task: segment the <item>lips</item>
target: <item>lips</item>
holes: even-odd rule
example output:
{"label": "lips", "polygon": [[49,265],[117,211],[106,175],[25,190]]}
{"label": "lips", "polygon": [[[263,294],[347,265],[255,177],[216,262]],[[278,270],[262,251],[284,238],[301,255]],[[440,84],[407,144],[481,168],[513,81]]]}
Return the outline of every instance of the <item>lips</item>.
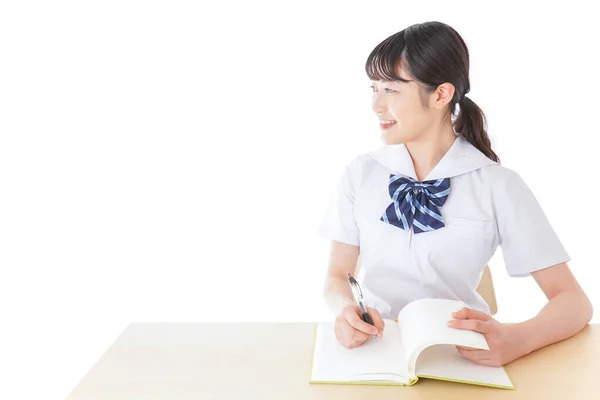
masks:
{"label": "lips", "polygon": [[397,123],[396,121],[394,122],[388,123],[384,123],[382,122],[380,123],[380,127],[383,129],[387,129],[391,127]]}

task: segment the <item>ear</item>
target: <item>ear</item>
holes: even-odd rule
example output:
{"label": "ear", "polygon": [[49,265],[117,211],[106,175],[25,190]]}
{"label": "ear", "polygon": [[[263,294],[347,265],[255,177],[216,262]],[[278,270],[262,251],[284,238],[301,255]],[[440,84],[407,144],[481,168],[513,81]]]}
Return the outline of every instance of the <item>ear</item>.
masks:
{"label": "ear", "polygon": [[438,109],[443,108],[450,103],[453,97],[455,91],[455,87],[451,83],[447,83],[440,84],[432,95],[432,99],[433,103],[432,106]]}

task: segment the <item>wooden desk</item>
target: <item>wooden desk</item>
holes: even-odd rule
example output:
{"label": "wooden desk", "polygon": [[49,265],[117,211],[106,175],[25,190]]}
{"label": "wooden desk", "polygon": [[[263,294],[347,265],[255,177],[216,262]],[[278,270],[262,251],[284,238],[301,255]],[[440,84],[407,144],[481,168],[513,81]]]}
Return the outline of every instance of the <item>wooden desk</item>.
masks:
{"label": "wooden desk", "polygon": [[589,325],[574,337],[539,350],[507,365],[506,369],[517,390],[513,391],[425,379],[410,387],[399,387],[309,384],[309,379],[315,324],[307,323],[136,323],[127,328],[71,393],[67,400],[176,399],[286,399],[442,399],[532,399],[571,399],[575,400],[600,399],[600,385],[597,381],[600,370],[600,325]]}

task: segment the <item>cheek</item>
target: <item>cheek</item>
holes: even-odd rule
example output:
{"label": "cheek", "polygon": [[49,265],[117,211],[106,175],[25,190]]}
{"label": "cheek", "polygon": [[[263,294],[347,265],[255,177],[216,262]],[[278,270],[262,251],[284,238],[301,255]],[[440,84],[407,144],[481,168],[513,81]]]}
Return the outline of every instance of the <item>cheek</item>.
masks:
{"label": "cheek", "polygon": [[407,114],[401,112],[395,115],[397,121],[396,125],[394,125],[392,130],[397,133],[408,133],[412,131],[414,127],[414,119],[409,113]]}
{"label": "cheek", "polygon": [[414,113],[411,106],[402,102],[397,102],[390,107],[391,114],[393,115],[398,122],[397,126],[401,126],[405,127],[410,126],[413,118]]}
{"label": "cheek", "polygon": [[425,114],[424,114],[422,109],[413,105],[412,106],[397,110],[398,112],[397,119],[399,122],[399,128],[407,133],[412,132],[418,132],[422,130],[424,126],[430,118]]}

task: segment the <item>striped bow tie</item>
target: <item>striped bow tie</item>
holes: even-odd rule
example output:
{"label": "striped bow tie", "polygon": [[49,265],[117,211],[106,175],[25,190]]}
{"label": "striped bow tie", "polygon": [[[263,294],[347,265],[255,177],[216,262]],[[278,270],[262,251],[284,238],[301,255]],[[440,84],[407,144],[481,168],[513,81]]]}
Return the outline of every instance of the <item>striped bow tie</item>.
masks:
{"label": "striped bow tie", "polygon": [[400,176],[391,174],[389,181],[389,192],[392,202],[387,208],[380,220],[408,231],[412,225],[415,234],[438,229],[444,227],[443,219],[438,208],[444,204],[448,197],[450,190],[450,179],[448,178],[419,182],[409,177]]}

